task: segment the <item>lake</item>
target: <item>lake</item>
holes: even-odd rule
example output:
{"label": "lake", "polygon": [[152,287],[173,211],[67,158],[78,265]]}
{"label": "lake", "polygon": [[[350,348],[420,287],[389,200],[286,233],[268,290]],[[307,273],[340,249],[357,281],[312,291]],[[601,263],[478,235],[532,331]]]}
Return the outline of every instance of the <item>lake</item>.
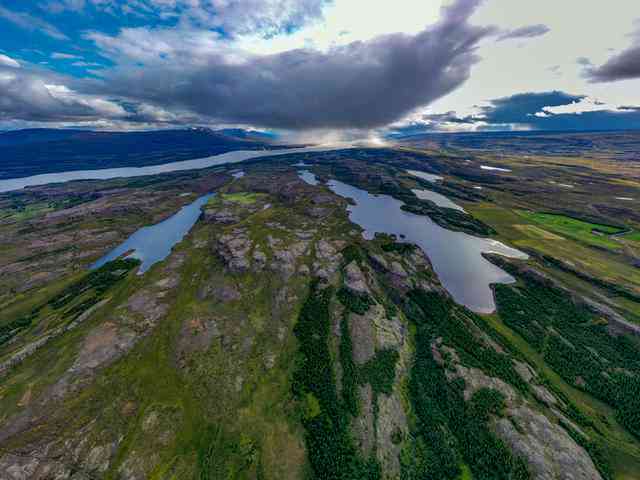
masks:
{"label": "lake", "polygon": [[94,269],[129,252],[133,252],[126,256],[138,259],[142,262],[137,274],[143,274],[154,264],[163,260],[171,253],[172,248],[184,238],[199,218],[201,213],[201,207],[215,194],[208,194],[200,197],[190,204],[183,207],[175,214],[163,221],[153,225],[144,227],[138,230],[122,243],[93,264],[90,268]]}
{"label": "lake", "polygon": [[478,313],[490,313],[495,311],[495,303],[490,285],[494,283],[511,283],[515,281],[513,277],[483,257],[482,253],[494,253],[513,258],[526,259],[527,255],[496,240],[475,237],[462,232],[451,231],[441,227],[425,216],[416,215],[402,210],[403,202],[386,195],[373,195],[363,190],[336,180],[330,180],[327,185],[333,192],[343,197],[353,199],[356,204],[347,206],[350,220],[364,228],[363,236],[367,239],[373,239],[376,233],[403,235],[406,242],[417,244],[428,256],[442,284],[457,303],[461,304]]}
{"label": "lake", "polygon": [[[207,168],[220,165],[236,163],[255,158],[309,152],[329,151],[339,148],[315,147],[308,147],[304,148],[297,148],[277,150],[248,151],[242,150],[196,159],[142,167],[129,167],[92,170],[82,170],[43,174],[20,178],[0,180],[0,193],[21,189],[26,187],[65,182],[75,180],[102,180],[115,178],[145,176],[171,172]],[[341,149],[350,147],[339,147]]]}
{"label": "lake", "polygon": [[307,170],[302,170],[298,172],[299,176],[307,183],[311,185],[318,185],[319,182],[314,174]]}
{"label": "lake", "polygon": [[443,179],[443,177],[438,175],[433,174],[420,171],[412,170],[407,170],[407,173],[418,178],[429,181],[430,182],[435,182],[439,181]]}
{"label": "lake", "polygon": [[427,200],[431,201],[440,207],[449,208],[457,210],[466,213],[464,209],[460,206],[455,203],[445,196],[433,191],[421,189],[413,189],[412,191],[419,199],[423,200]]}

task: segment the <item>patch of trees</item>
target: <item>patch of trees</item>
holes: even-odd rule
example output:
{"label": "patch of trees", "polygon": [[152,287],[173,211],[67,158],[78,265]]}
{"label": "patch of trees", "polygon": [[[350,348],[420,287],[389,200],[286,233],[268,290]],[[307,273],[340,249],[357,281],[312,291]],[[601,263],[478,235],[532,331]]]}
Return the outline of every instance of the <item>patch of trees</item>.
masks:
{"label": "patch of trees", "polygon": [[349,412],[338,399],[333,373],[333,366],[328,342],[331,322],[329,306],[333,293],[333,288],[320,289],[318,282],[314,281],[311,286],[310,293],[301,310],[294,331],[299,343],[300,357],[293,377],[292,386],[293,393],[300,401],[309,404],[308,398],[313,398],[314,408],[313,414],[306,414],[302,421],[306,431],[305,437],[309,459],[314,478],[332,480],[342,480],[379,479],[381,475],[379,464],[374,458],[366,460],[359,455],[350,435],[349,428]]}
{"label": "patch of trees", "polygon": [[341,331],[339,351],[342,370],[342,398],[346,409],[354,417],[358,415],[359,410],[357,386],[358,384],[358,370],[353,359],[353,349],[349,326],[349,315],[345,312],[342,317],[340,326]]}
{"label": "patch of trees", "polygon": [[439,207],[427,200],[421,200],[416,198],[410,201],[403,200],[405,204],[401,209],[417,215],[425,215],[439,225],[450,230],[460,231],[474,235],[486,237],[496,233],[493,228],[468,214],[455,209]]}
{"label": "patch of trees", "polygon": [[338,289],[337,296],[340,302],[351,312],[361,315],[365,314],[375,302],[368,294],[362,293],[356,293],[345,287]]}
{"label": "patch of trees", "polygon": [[401,255],[406,255],[404,254],[410,253],[414,251],[416,247],[414,244],[408,243],[404,243],[389,241],[381,245],[382,250],[386,252],[390,252],[397,253]]}
{"label": "patch of trees", "polygon": [[375,394],[383,393],[389,395],[392,393],[396,374],[396,366],[399,356],[397,349],[387,348],[386,349],[378,350],[372,358],[359,368],[358,373],[358,381],[362,384],[369,383],[372,389]]}
{"label": "patch of trees", "polygon": [[[409,397],[417,420],[414,433],[416,439],[414,451],[403,457],[403,467],[408,479],[457,479],[461,474],[461,465],[466,462],[476,480],[523,480],[531,478],[526,463],[523,459],[514,455],[501,439],[496,436],[488,426],[490,415],[501,415],[504,405],[504,397],[496,390],[482,389],[476,392],[468,403],[464,399],[464,379],[449,381],[445,374],[445,367],[434,360],[431,344],[438,338],[455,347],[463,362],[470,360],[475,363],[479,359],[470,356],[469,350],[484,350],[483,346],[470,335],[466,338],[459,332],[468,331],[459,315],[449,300],[436,293],[412,291],[404,306],[405,314],[415,327],[415,357],[409,380]],[[488,369],[504,374],[510,371],[506,367],[493,365]],[[511,378],[511,373],[507,373],[506,378]],[[470,342],[466,346],[459,342]]]}
{"label": "patch of trees", "polygon": [[40,310],[38,307],[28,314],[23,316],[8,323],[0,326],[0,346],[5,344],[21,331],[29,327],[38,316]]}
{"label": "patch of trees", "polygon": [[592,459],[597,469],[602,476],[604,480],[614,480],[613,471],[610,462],[610,457],[603,446],[600,441],[589,439],[583,434],[577,431],[570,425],[562,421],[560,422],[563,427],[576,443],[584,448]]}
{"label": "patch of trees", "polygon": [[343,263],[345,266],[354,261],[359,264],[362,264],[366,259],[367,255],[365,250],[359,245],[355,243],[351,243],[344,248],[341,252],[343,259]]}
{"label": "patch of trees", "polygon": [[461,360],[467,365],[479,368],[491,376],[500,378],[525,394],[529,391],[529,386],[514,369],[512,360],[508,355],[498,352],[491,347],[483,344],[475,336],[469,327],[474,324],[475,315],[463,307],[456,304],[449,298],[437,292],[425,292],[421,290],[414,290],[409,293],[410,304],[409,313],[415,316],[417,311],[422,317],[430,331],[442,337],[446,343],[454,345]]}
{"label": "patch of trees", "polygon": [[110,288],[126,276],[130,270],[139,265],[140,261],[132,258],[123,258],[114,260],[105,264],[99,268],[90,272],[84,277],[66,288],[48,301],[48,305],[55,309],[60,309],[68,304],[82,294],[90,290],[94,291],[96,296],[101,296]]}
{"label": "patch of trees", "polygon": [[585,281],[614,295],[636,302],[640,302],[640,295],[637,294],[624,287],[608,281],[600,279],[574,268],[560,260],[548,255],[535,255],[540,258],[541,258],[543,262],[548,264],[563,271],[571,274]]}
{"label": "patch of trees", "polygon": [[545,361],[569,383],[592,394],[615,408],[617,419],[631,432],[640,438],[640,345],[636,339],[625,335],[613,336],[608,333],[607,326],[585,307],[578,305],[563,291],[531,278],[524,278],[524,286],[510,285],[497,285],[495,289],[498,312],[503,322],[517,332],[544,356]]}
{"label": "patch of trees", "polygon": [[49,306],[55,310],[59,310],[68,305],[86,292],[91,291],[91,295],[71,307],[64,315],[75,318],[94,305],[97,304],[107,290],[125,277],[130,270],[139,264],[139,260],[131,259],[119,259],[108,263],[67,287],[57,295],[35,308],[29,313],[0,326],[0,347],[6,343],[18,334],[30,327],[37,318],[44,307]]}

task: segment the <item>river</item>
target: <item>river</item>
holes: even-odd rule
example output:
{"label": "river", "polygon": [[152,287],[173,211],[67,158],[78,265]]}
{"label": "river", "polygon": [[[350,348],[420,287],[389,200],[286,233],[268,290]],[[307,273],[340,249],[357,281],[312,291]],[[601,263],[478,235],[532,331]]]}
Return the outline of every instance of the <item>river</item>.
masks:
{"label": "river", "polygon": [[73,180],[102,180],[116,178],[133,177],[197,169],[202,169],[225,164],[232,164],[255,158],[309,152],[329,151],[335,149],[342,149],[350,147],[320,147],[322,146],[276,150],[255,150],[251,151],[241,150],[202,158],[141,167],[128,167],[91,170],[82,170],[42,174],[26,177],[0,180],[0,193],[17,190],[27,187],[72,181]]}

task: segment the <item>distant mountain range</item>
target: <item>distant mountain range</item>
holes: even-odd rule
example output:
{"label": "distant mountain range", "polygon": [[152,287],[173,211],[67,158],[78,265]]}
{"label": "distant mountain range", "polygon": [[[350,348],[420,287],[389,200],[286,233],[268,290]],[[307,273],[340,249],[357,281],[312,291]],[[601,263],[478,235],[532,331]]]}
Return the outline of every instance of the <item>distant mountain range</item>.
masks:
{"label": "distant mountain range", "polygon": [[274,145],[275,136],[258,131],[238,129],[214,130],[203,128],[131,132],[110,132],[73,129],[27,129],[0,133],[0,179],[21,177],[44,173],[49,173],[72,170],[95,169],[131,166],[144,166],[209,156],[236,150],[246,150],[284,148]]}

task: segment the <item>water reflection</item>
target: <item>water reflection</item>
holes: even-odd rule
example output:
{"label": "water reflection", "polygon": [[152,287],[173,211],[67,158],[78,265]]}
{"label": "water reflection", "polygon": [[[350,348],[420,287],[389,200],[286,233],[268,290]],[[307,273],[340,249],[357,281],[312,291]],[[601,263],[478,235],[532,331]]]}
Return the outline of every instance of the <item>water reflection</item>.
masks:
{"label": "water reflection", "polygon": [[314,174],[307,170],[302,170],[298,172],[299,176],[307,183],[311,185],[318,185],[319,182]]}
{"label": "water reflection", "polygon": [[436,182],[441,180],[444,178],[441,176],[437,175],[415,170],[407,170],[407,173],[418,178],[432,182]]}
{"label": "water reflection", "polygon": [[159,223],[139,229],[126,240],[92,265],[92,269],[96,268],[129,252],[126,256],[141,260],[141,265],[138,274],[143,274],[154,264],[165,259],[170,254],[173,247],[183,239],[185,235],[189,232],[200,216],[201,208],[214,194],[208,194],[200,197],[192,203],[183,207],[174,215]]}
{"label": "water reflection", "polygon": [[475,237],[461,232],[450,231],[437,225],[427,217],[414,214],[401,210],[402,202],[386,195],[372,195],[363,190],[332,179],[328,184],[329,188],[338,195],[353,199],[355,204],[348,206],[350,220],[364,228],[364,238],[371,239],[378,233],[394,234],[408,242],[417,244],[428,256],[442,284],[457,302],[478,313],[491,313],[496,309],[490,285],[494,283],[513,283],[513,277],[483,257],[481,253],[495,253],[513,258],[526,259],[527,255],[495,240]]}
{"label": "water reflection", "polygon": [[436,204],[437,206],[445,208],[449,208],[457,210],[466,213],[464,209],[460,206],[455,203],[445,196],[433,191],[421,189],[413,189],[412,191],[419,199],[424,200],[429,200]]}

